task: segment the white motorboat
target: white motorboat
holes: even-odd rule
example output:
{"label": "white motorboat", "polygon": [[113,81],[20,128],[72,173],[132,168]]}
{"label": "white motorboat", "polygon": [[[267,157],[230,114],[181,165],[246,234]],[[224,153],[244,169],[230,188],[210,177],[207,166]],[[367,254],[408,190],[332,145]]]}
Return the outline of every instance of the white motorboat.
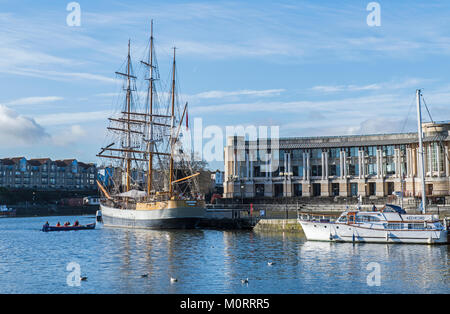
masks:
{"label": "white motorboat", "polygon": [[349,210],[342,213],[335,222],[325,216],[315,217],[309,214],[302,214],[298,219],[308,240],[343,242],[400,243],[408,243],[439,244],[448,243],[448,230],[447,223],[442,224],[439,220],[438,215],[427,214],[413,215],[408,214],[398,206],[388,204],[378,211],[369,211]]}
{"label": "white motorboat", "polygon": [[422,121],[420,102],[421,91],[417,90],[416,94],[417,102],[418,128],[419,150],[419,162],[421,173],[422,192],[421,190],[422,201],[420,208],[422,214],[418,215],[407,215],[406,211],[399,206],[393,205],[387,205],[378,211],[370,211],[350,210],[344,211],[336,221],[332,221],[324,216],[320,219],[313,218],[308,214],[299,216],[298,221],[301,225],[308,240],[352,242],[405,243],[423,243],[434,244],[449,243],[448,235],[449,227],[446,219],[441,223],[438,215],[426,214],[426,206],[427,204],[425,186],[425,171],[423,154]]}

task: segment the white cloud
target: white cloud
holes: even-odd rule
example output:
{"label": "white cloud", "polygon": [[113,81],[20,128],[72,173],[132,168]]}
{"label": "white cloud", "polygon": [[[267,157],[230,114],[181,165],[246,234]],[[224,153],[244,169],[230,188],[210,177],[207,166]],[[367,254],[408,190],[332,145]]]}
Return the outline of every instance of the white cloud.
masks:
{"label": "white cloud", "polygon": [[192,107],[192,113],[201,114],[219,112],[232,114],[239,113],[253,113],[270,112],[282,114],[285,113],[305,113],[305,110],[330,110],[336,112],[354,111],[367,112],[368,109],[376,108],[377,110],[388,109],[392,112],[397,107],[406,103],[409,99],[402,99],[401,95],[381,94],[377,95],[347,98],[334,100],[289,101],[279,101],[263,102],[263,101],[243,103],[234,103],[199,106]]}
{"label": "white cloud", "polygon": [[48,138],[49,136],[43,127],[32,118],[19,115],[18,113],[4,105],[0,105],[0,143],[13,146],[23,144],[27,145],[34,144]]}
{"label": "white cloud", "polygon": [[387,90],[394,90],[406,88],[419,87],[424,83],[434,81],[429,79],[424,79],[413,78],[400,81],[391,81],[387,82],[375,83],[364,85],[325,85],[315,86],[310,89],[318,92],[330,93],[337,92],[349,92],[364,91]]}
{"label": "white cloud", "polygon": [[37,116],[36,119],[40,124],[45,125],[56,125],[73,124],[89,122],[96,121],[106,121],[109,116],[111,115],[111,111],[105,111],[78,112],[74,112],[72,113],[68,112],[49,114],[45,114]]}
{"label": "white cloud", "polygon": [[6,103],[7,106],[22,105],[31,105],[45,103],[58,101],[64,99],[63,97],[53,96],[47,96],[43,97],[30,97],[20,98]]}
{"label": "white cloud", "polygon": [[216,90],[203,92],[191,96],[189,97],[198,98],[210,99],[215,98],[223,98],[233,96],[251,96],[260,97],[276,95],[279,95],[286,90],[284,89],[270,89],[266,90],[249,90],[227,91],[220,91]]}
{"label": "white cloud", "polygon": [[53,136],[52,139],[53,143],[58,146],[65,146],[74,144],[78,142],[84,137],[88,135],[87,131],[81,126],[76,124],[77,125],[73,125],[68,129],[66,129],[59,133]]}

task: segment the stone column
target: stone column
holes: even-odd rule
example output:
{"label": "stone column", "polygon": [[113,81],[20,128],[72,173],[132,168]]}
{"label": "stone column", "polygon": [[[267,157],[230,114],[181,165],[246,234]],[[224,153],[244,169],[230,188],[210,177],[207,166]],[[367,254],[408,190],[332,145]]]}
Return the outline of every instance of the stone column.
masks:
{"label": "stone column", "polygon": [[[362,170],[363,169],[362,162],[362,151],[360,150],[358,150],[358,167],[359,169],[358,174],[358,178],[362,179],[361,178],[363,177]],[[358,189],[359,191],[359,186]]]}
{"label": "stone column", "polygon": [[321,178],[323,181],[325,178],[325,152],[322,151],[321,158],[321,165],[322,169]]}
{"label": "stone column", "polygon": [[238,176],[238,165],[237,156],[237,152],[238,151],[234,150],[233,155],[233,160],[234,162],[233,167],[234,165],[233,170],[233,178],[237,176]]}
{"label": "stone column", "polygon": [[438,177],[442,176],[441,175],[440,160],[440,156],[441,148],[439,144],[436,147],[436,159],[437,163]]}
{"label": "stone column", "polygon": [[302,167],[303,169],[303,180],[306,180],[306,153],[303,153],[303,165],[302,163],[303,167]]}
{"label": "stone column", "polygon": [[414,164],[413,171],[414,169],[413,175],[414,177],[418,177],[419,176],[419,172],[420,170],[419,165],[418,148],[415,148],[413,151],[413,160]]}
{"label": "stone column", "polygon": [[343,173],[345,178],[347,178],[348,173],[347,172],[347,159],[346,152],[344,151],[342,151],[343,159],[343,171],[344,169]]}
{"label": "stone column", "polygon": [[401,177],[400,160],[400,150],[397,148],[395,148],[394,151],[395,170],[395,177],[397,178]]}
{"label": "stone column", "polygon": [[428,160],[428,170],[427,172],[426,170],[426,175],[428,171],[430,176],[431,177],[433,172],[432,169],[432,152],[431,143],[427,144],[429,145],[426,145],[427,149],[426,150],[425,160]]}
{"label": "stone column", "polygon": [[444,146],[445,150],[444,159],[445,157],[445,173],[446,177],[449,177],[450,175],[450,167],[449,158],[450,154],[449,149],[449,144],[446,145],[448,146]]}
{"label": "stone column", "polygon": [[272,153],[271,153],[269,161],[269,180],[272,181],[272,176],[273,172],[272,165]]}
{"label": "stone column", "polygon": [[382,178],[384,176],[383,171],[383,160],[382,151],[381,149],[377,149],[377,178]]}
{"label": "stone column", "polygon": [[310,155],[308,152],[306,160],[307,164],[307,180],[309,183],[310,179],[311,173],[310,158]]}
{"label": "stone column", "polygon": [[247,153],[245,154],[246,160],[246,180],[249,180],[250,174],[250,167],[249,154]]}
{"label": "stone column", "polygon": [[310,197],[311,195],[310,175],[310,168],[309,170],[310,165],[310,161],[309,152],[305,152],[307,153],[304,153],[304,176],[302,186],[302,195],[306,197]]}
{"label": "stone column", "polygon": [[409,147],[407,147],[406,154],[406,162],[407,174],[406,172],[407,177],[411,177],[411,148]]}

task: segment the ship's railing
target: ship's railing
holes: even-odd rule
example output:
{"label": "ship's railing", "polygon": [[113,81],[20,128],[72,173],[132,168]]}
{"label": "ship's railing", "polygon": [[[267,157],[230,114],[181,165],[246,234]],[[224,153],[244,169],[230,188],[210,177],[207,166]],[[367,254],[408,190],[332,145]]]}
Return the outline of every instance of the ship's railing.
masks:
{"label": "ship's railing", "polygon": [[300,220],[304,221],[321,222],[334,222],[338,219],[340,215],[334,214],[325,214],[302,212],[298,212],[297,215],[297,219]]}

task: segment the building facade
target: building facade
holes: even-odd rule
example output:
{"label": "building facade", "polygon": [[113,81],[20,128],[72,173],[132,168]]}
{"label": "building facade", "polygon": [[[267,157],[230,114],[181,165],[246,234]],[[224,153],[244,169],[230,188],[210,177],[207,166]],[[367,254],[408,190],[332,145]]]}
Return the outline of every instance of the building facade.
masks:
{"label": "building facade", "polygon": [[24,157],[16,157],[14,158],[8,158],[0,159],[0,187],[12,189],[60,190],[92,190],[97,188],[96,184],[97,172],[96,164],[91,163],[86,163],[80,162],[75,159],[59,160],[53,161],[49,158],[33,159],[28,160]]}
{"label": "building facade", "polygon": [[[245,141],[243,136],[228,137],[224,157],[225,163],[224,198],[283,197],[295,197],[364,196],[384,197],[403,190],[405,196],[421,197],[421,170],[419,160],[419,148],[417,132],[396,134],[295,138],[280,138],[275,144],[265,141]],[[426,175],[426,194],[431,197],[450,196],[449,148],[450,144],[450,123],[445,123],[424,123],[424,163]]]}

